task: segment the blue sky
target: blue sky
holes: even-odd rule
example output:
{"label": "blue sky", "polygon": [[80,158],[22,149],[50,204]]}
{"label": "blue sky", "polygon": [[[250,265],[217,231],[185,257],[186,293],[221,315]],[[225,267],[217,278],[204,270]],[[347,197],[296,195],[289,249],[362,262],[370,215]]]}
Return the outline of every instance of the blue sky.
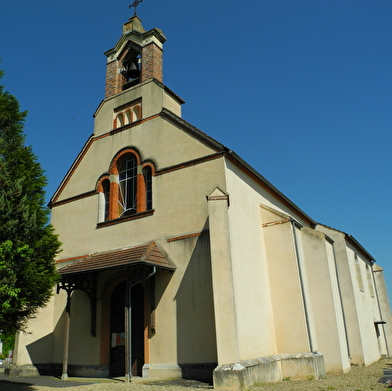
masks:
{"label": "blue sky", "polygon": [[[167,38],[164,55],[164,83],[187,102],[183,107],[183,118],[236,152],[315,220],[353,235],[384,268],[390,294],[392,290],[392,211],[391,204],[392,182],[392,53],[392,0],[252,0],[180,1],[144,0],[137,8],[145,29],[161,28]],[[112,48],[120,37],[122,26],[134,12],[127,7],[134,1],[72,0],[65,2],[57,0],[17,1],[3,0],[0,5],[0,68],[6,71],[1,83],[20,100],[22,108],[29,111],[25,129],[28,144],[32,145],[48,177],[48,200],[53,193],[87,139],[93,132],[93,114],[104,96],[105,70],[105,51]]]}

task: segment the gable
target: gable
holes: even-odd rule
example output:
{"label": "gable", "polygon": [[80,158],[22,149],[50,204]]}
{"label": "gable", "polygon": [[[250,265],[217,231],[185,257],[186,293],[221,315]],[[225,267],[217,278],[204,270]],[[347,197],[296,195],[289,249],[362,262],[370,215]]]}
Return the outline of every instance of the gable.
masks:
{"label": "gable", "polygon": [[225,148],[220,144],[169,111],[164,109],[158,116],[151,117],[106,133],[100,136],[92,136],[86,143],[58,189],[52,199],[50,205],[78,196],[95,193],[97,181],[103,174],[108,173],[110,164],[114,156],[125,147],[134,148],[140,152],[141,160],[153,162],[157,172],[196,162],[200,162],[222,152]]}

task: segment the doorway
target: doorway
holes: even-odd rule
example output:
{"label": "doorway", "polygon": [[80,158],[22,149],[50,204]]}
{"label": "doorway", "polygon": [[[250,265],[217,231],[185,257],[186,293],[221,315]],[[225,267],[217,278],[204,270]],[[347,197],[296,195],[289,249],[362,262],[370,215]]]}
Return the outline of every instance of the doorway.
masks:
{"label": "doorway", "polygon": [[[111,377],[125,376],[126,334],[125,325],[126,303],[126,280],[116,286],[111,295],[110,306],[110,374]],[[142,284],[138,284],[131,288],[131,343],[132,347],[131,360],[132,376],[142,376],[142,368],[144,364],[144,290]]]}

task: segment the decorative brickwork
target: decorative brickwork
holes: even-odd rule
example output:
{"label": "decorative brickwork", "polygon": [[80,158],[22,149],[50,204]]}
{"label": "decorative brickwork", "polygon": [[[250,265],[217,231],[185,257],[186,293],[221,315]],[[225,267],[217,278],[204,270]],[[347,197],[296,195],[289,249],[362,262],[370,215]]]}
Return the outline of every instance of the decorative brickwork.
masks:
{"label": "decorative brickwork", "polygon": [[[152,189],[151,185],[152,177],[155,173],[155,165],[150,161],[141,162],[140,153],[133,148],[127,147],[118,152],[113,159],[109,168],[109,174],[103,174],[98,180],[96,186],[96,193],[100,194],[98,224],[123,218],[128,218],[129,216],[121,215],[124,211],[120,203],[122,199],[120,195],[119,174],[119,163],[120,159],[127,155],[131,154],[135,157],[137,169],[136,186],[135,192],[136,202],[136,207],[135,214],[139,215],[152,210]],[[105,191],[103,181],[110,181],[108,195],[108,206],[103,204],[106,200],[106,194],[104,198],[102,196]],[[144,169],[147,169],[148,177],[145,177]]]}
{"label": "decorative brickwork", "polygon": [[128,22],[123,25],[123,32],[122,36],[114,48],[104,53],[108,57],[107,70],[105,99],[122,92],[126,89],[130,88],[137,84],[142,83],[151,79],[155,79],[161,82],[163,81],[162,62],[162,46],[166,39],[161,30],[155,28],[146,32],[141,24],[141,20],[135,14]]}
{"label": "decorative brickwork", "polygon": [[124,106],[121,110],[118,108],[114,110],[114,114],[115,116],[113,122],[113,130],[140,120],[141,118],[142,109],[140,104],[135,105],[129,104]]}
{"label": "decorative brickwork", "polygon": [[122,90],[122,86],[126,81],[125,79],[119,71],[120,67],[120,62],[116,60],[107,64],[106,83],[106,89],[105,98],[112,96],[121,92]]}
{"label": "decorative brickwork", "polygon": [[153,78],[161,82],[163,81],[162,60],[162,50],[158,46],[152,43],[142,48],[142,61],[141,78],[141,82],[143,82]]}
{"label": "decorative brickwork", "polygon": [[139,213],[146,211],[146,188],[144,178],[142,173],[140,172],[137,177],[137,208],[136,212]]}

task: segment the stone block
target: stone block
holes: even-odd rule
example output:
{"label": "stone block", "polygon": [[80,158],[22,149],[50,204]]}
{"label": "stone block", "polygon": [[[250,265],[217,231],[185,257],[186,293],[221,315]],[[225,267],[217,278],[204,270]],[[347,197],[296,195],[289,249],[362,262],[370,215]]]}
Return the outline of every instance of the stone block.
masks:
{"label": "stone block", "polygon": [[323,355],[317,352],[310,353],[288,354],[263,357],[251,360],[247,360],[232,364],[220,365],[214,370],[213,377],[214,389],[227,390],[246,390],[257,382],[275,382],[287,377],[293,379],[319,379],[325,376],[325,372],[324,359]]}
{"label": "stone block", "polygon": [[19,365],[9,364],[4,370],[4,375],[11,378],[22,377],[38,377],[39,373],[37,369],[34,365]]}

